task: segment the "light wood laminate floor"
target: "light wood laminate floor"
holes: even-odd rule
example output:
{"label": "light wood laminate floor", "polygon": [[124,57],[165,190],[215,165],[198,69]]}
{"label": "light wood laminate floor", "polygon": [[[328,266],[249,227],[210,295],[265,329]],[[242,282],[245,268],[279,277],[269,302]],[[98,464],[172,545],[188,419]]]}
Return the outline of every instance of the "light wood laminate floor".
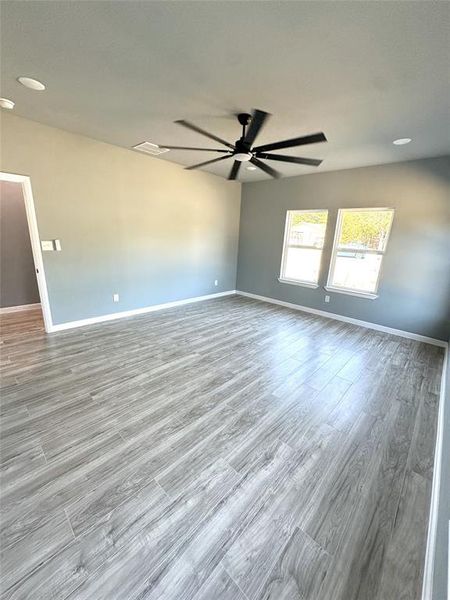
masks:
{"label": "light wood laminate floor", "polygon": [[3,316],[2,359],[1,512],[2,598],[31,600],[189,600],[404,600],[420,598],[443,350],[436,347],[240,297],[230,297],[45,336],[39,314]]}

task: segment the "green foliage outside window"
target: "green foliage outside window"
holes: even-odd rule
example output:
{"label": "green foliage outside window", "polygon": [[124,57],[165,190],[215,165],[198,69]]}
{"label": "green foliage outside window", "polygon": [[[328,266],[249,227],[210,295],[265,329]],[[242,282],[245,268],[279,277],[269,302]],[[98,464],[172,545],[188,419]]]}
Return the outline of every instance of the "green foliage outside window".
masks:
{"label": "green foliage outside window", "polygon": [[363,212],[352,211],[344,213],[339,243],[340,245],[357,244],[373,249],[381,249],[387,236],[392,218],[392,212],[388,211],[365,211]]}
{"label": "green foliage outside window", "polygon": [[306,213],[294,213],[292,221],[292,225],[297,225],[301,223],[307,223],[322,224],[326,223],[327,219],[327,213],[323,212],[308,212],[310,213],[304,212]]}
{"label": "green foliage outside window", "polygon": [[[392,218],[392,211],[384,211],[351,211],[344,213],[339,245],[359,245],[373,249],[381,249],[388,232]],[[307,223],[322,224],[326,223],[327,217],[326,213],[322,212],[299,213],[293,215],[292,225],[298,225],[302,223]]]}

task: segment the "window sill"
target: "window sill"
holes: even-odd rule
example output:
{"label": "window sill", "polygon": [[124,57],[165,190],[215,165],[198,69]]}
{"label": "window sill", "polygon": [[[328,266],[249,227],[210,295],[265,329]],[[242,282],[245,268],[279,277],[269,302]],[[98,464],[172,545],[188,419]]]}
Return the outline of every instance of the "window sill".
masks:
{"label": "window sill", "polygon": [[377,294],[362,292],[355,291],[338,288],[330,286],[325,286],[325,290],[326,290],[333,293],[339,293],[353,296],[373,300],[379,297]]}
{"label": "window sill", "polygon": [[302,282],[294,280],[279,278],[278,277],[278,281],[281,283],[303,287],[305,287],[313,289],[317,289],[319,287],[318,284],[311,283],[307,282]]}

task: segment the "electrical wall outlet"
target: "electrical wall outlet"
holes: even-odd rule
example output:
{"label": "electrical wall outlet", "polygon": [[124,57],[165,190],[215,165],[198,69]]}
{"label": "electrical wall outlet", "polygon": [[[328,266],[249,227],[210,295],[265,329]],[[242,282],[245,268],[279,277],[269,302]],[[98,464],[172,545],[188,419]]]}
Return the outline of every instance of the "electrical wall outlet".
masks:
{"label": "electrical wall outlet", "polygon": [[113,296],[113,302],[119,302],[119,295],[118,293],[114,293]]}
{"label": "electrical wall outlet", "polygon": [[219,283],[217,279],[214,281],[214,285],[217,286],[218,286],[218,282]]}
{"label": "electrical wall outlet", "polygon": [[328,303],[330,302],[330,297],[329,295],[325,295],[325,302]]}

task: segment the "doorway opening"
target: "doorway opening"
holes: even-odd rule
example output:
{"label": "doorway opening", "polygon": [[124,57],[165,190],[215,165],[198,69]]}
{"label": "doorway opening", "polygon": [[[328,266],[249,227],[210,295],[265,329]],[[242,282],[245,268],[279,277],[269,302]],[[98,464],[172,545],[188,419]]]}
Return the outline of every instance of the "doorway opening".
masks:
{"label": "doorway opening", "polygon": [[0,294],[0,313],[5,324],[15,329],[37,329],[43,326],[46,332],[52,331],[52,321],[35,210],[30,179],[26,176],[0,172],[0,219],[1,223]]}

